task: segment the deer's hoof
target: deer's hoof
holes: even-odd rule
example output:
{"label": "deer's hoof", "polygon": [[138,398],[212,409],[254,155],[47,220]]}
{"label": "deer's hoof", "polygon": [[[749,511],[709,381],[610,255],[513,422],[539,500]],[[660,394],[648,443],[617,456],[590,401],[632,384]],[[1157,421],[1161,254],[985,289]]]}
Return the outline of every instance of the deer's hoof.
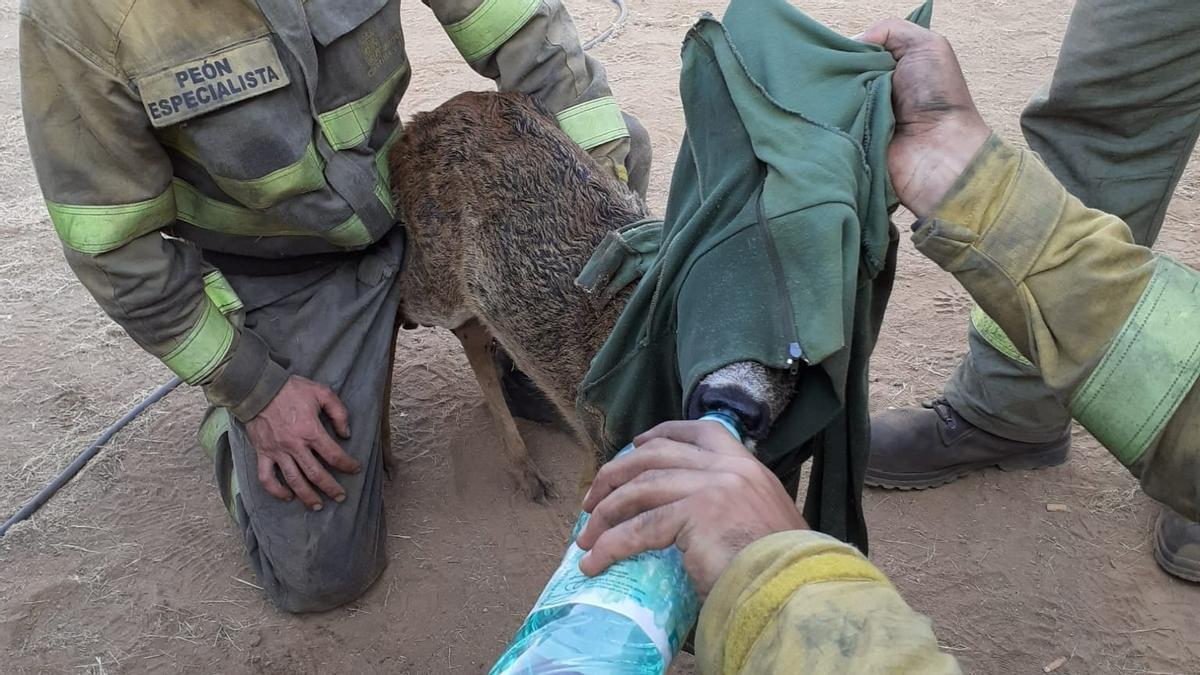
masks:
{"label": "deer's hoof", "polygon": [[518,488],[530,501],[546,504],[548,498],[554,497],[554,491],[551,483],[533,466],[527,464],[517,478]]}

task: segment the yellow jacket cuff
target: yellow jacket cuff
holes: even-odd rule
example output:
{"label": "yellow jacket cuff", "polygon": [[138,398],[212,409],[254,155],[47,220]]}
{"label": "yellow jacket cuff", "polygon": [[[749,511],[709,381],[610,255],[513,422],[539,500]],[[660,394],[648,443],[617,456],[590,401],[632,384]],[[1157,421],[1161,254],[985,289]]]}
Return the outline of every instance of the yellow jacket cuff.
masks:
{"label": "yellow jacket cuff", "polygon": [[698,659],[709,666],[704,672],[740,673],[750,648],[799,586],[830,581],[865,580],[891,587],[886,578],[854,548],[829,536],[814,531],[792,531],[771,535],[751,544],[736,557],[720,578],[705,602],[698,625],[697,636]]}

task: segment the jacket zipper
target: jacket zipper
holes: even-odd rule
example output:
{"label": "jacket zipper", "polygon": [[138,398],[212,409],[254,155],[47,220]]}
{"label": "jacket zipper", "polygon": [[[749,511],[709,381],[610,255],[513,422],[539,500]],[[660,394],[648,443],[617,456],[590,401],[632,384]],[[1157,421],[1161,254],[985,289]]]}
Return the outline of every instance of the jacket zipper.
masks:
{"label": "jacket zipper", "polygon": [[768,227],[763,208],[763,188],[760,186],[756,200],[756,218],[765,238],[768,257],[777,285],[777,292],[783,295],[787,311],[786,315],[782,317],[782,326],[784,330],[784,335],[788,338],[785,360],[790,373],[794,375],[798,373],[802,360],[806,363],[803,351],[799,343],[794,321],[795,311],[787,285],[781,259],[773,238]]}

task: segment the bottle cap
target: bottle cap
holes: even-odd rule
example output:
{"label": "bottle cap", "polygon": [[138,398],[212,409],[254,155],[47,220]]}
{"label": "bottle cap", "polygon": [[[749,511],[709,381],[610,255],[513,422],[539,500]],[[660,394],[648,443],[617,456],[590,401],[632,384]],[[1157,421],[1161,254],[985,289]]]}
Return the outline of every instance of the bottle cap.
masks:
{"label": "bottle cap", "polygon": [[743,438],[743,434],[740,421],[734,413],[722,409],[707,412],[699,419],[718,422],[727,429],[734,438],[741,442]]}

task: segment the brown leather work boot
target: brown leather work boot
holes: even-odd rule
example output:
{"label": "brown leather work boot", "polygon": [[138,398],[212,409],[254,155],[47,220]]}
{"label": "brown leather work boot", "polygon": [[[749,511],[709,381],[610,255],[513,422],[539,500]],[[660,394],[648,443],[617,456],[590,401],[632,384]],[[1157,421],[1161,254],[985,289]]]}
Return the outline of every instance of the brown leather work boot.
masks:
{"label": "brown leather work boot", "polygon": [[1164,508],[1157,521],[1154,536],[1154,555],[1161,568],[1172,575],[1191,582],[1200,582],[1200,523],[1188,520],[1169,508]]}
{"label": "brown leather work boot", "polygon": [[960,416],[945,399],[936,399],[921,406],[886,411],[873,416],[871,422],[871,451],[865,481],[870,486],[900,489],[923,489],[948,483],[970,473],[994,466],[1004,470],[1026,470],[1059,465],[1067,459],[1071,440],[1069,427],[1058,439],[1043,443],[1027,443],[997,436],[975,426]]}

